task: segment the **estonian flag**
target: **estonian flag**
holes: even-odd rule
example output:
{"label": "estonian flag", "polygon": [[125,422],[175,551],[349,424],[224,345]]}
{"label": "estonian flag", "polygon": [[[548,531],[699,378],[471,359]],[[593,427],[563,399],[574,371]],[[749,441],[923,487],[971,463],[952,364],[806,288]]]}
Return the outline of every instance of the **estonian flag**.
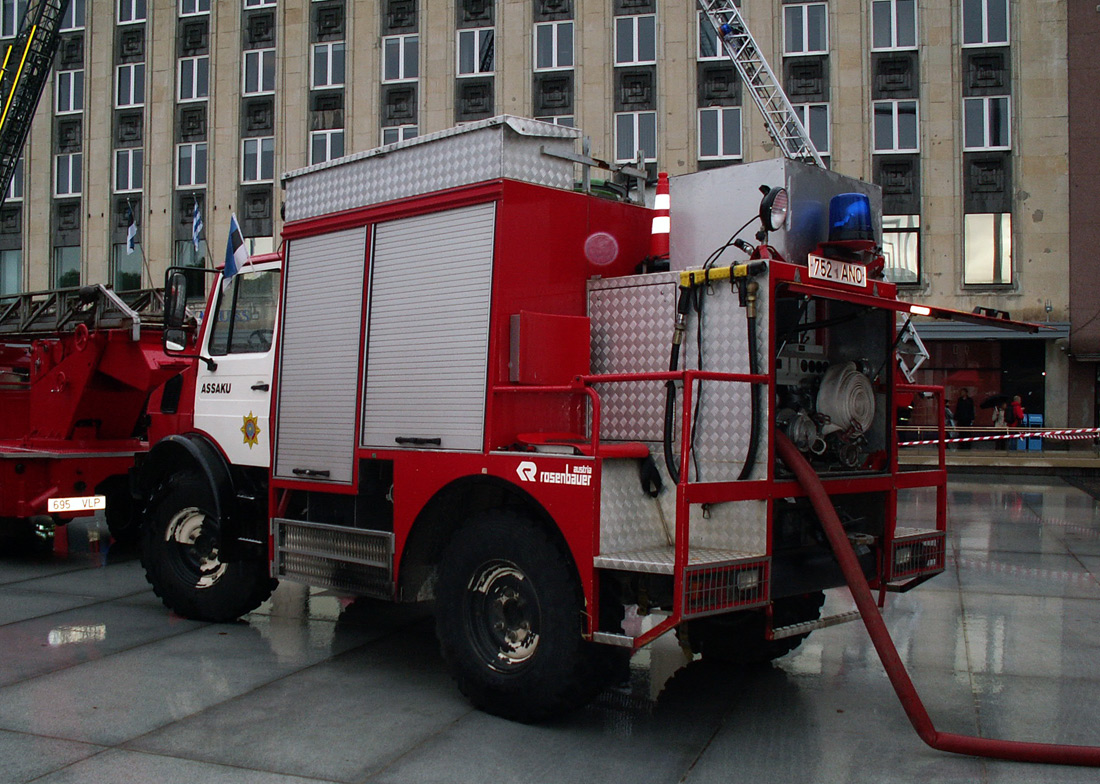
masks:
{"label": "estonian flag", "polygon": [[225,263],[223,273],[223,288],[227,288],[233,276],[237,274],[244,265],[248,263],[249,255],[238,223],[235,214],[231,214],[231,220],[226,253]]}
{"label": "estonian flag", "polygon": [[203,220],[200,212],[197,198],[194,203],[192,225],[192,236],[194,248],[197,254],[199,250],[200,240],[200,235],[204,228]]}
{"label": "estonian flag", "polygon": [[127,204],[126,217],[129,222],[126,241],[127,255],[133,254],[135,250],[135,245],[137,234],[136,220],[129,201]]}

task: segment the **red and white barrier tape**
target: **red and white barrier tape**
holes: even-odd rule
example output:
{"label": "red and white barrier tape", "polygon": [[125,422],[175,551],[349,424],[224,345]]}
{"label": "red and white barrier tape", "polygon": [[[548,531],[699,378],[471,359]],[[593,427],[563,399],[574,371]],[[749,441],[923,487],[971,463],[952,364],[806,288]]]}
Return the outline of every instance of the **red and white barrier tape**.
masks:
{"label": "red and white barrier tape", "polygon": [[[1076,429],[1013,431],[981,436],[949,438],[943,439],[943,443],[948,444],[1030,438],[1049,438],[1055,440],[1083,440],[1100,438],[1100,428],[1078,428]],[[936,445],[940,443],[940,439],[899,442],[898,446]]]}

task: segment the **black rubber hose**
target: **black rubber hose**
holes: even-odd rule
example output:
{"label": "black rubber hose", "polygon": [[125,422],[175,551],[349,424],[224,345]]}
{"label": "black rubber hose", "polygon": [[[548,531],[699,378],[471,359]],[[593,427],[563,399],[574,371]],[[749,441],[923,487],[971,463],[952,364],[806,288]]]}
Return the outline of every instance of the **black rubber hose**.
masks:
{"label": "black rubber hose", "polygon": [[[674,424],[676,391],[675,382],[670,379],[666,383],[665,418],[664,416],[663,444],[664,457],[669,476],[673,484],[678,484],[680,480],[680,468],[673,451],[673,440],[672,436]],[[681,285],[677,307],[677,317],[670,357],[669,371],[674,372],[678,369],[680,349],[684,332],[684,323],[691,306],[691,287]]]}
{"label": "black rubber hose", "polygon": [[[737,480],[744,480],[749,477],[755,465],[759,448],[760,412],[760,385],[755,381],[750,384],[750,429],[749,440],[745,462]],[[750,374],[755,375],[759,372],[759,360],[757,347],[755,306],[747,308],[747,324],[749,355],[749,368]]]}

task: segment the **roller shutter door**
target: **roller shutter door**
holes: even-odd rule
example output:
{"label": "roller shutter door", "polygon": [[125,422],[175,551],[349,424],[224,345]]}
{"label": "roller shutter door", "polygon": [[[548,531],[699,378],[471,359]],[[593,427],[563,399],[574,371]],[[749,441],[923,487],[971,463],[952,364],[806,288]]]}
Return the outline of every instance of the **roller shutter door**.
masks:
{"label": "roller shutter door", "polygon": [[366,227],[295,240],[289,243],[284,271],[285,289],[276,416],[276,477],[294,479],[313,478],[342,483],[352,483],[355,449],[356,409],[366,250]]}
{"label": "roller shutter door", "polygon": [[495,202],[388,222],[375,226],[362,435],[364,445],[382,448],[435,448],[478,451],[483,443],[495,214]]}

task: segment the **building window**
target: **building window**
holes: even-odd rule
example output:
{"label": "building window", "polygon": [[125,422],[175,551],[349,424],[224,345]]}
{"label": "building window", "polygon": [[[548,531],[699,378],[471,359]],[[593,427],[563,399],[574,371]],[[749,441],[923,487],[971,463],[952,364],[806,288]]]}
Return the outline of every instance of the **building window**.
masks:
{"label": "building window", "polygon": [[58,71],[55,75],[55,114],[61,114],[77,113],[83,110],[84,70],[74,70],[72,71]]}
{"label": "building window", "polygon": [[199,56],[179,59],[178,101],[184,102],[207,99],[209,92],[209,56]]}
{"label": "building window", "polygon": [[21,155],[17,160],[10,180],[7,187],[6,195],[4,199],[5,202],[22,201],[24,193],[24,156]]}
{"label": "building window", "polygon": [[274,179],[274,137],[244,138],[242,145],[242,165],[241,182],[246,183],[269,182]]}
{"label": "building window", "polygon": [[1003,285],[1012,283],[1012,234],[1010,213],[965,214],[964,223],[964,285]]}
{"label": "building window", "polygon": [[27,0],[3,0],[0,4],[0,36],[5,37],[13,37],[18,33],[27,4]]}
{"label": "building window", "polygon": [[559,21],[535,24],[534,47],[535,70],[548,70],[572,68],[574,64],[574,25],[573,21]]}
{"label": "building window", "polygon": [[143,148],[124,148],[115,151],[115,167],[114,188],[115,192],[129,192],[140,191],[143,186]]}
{"label": "building window", "polygon": [[55,155],[55,166],[54,195],[59,197],[68,196],[79,196],[82,191],[82,153],[77,153]]}
{"label": "building window", "polygon": [[459,76],[490,74],[494,72],[494,40],[495,32],[494,28],[476,28],[458,30],[458,62],[457,71]]}
{"label": "building window", "polygon": [[382,81],[387,82],[395,82],[418,79],[418,35],[413,34],[382,37],[383,51],[383,70]]}
{"label": "building window", "polygon": [[874,152],[919,152],[918,131],[918,109],[916,100],[899,100],[897,101],[876,101],[873,106],[874,120]]}
{"label": "building window", "polygon": [[116,91],[116,108],[138,107],[144,105],[144,87],[145,63],[134,63],[117,66]]}
{"label": "building window", "polygon": [[698,156],[700,160],[727,159],[738,159],[742,157],[741,114],[741,107],[713,107],[699,109],[698,114],[699,127]]}
{"label": "building window", "polygon": [[382,144],[385,145],[414,138],[418,136],[418,127],[414,124],[407,125],[389,126],[382,128]]}
{"label": "building window", "polygon": [[655,15],[615,17],[615,65],[629,65],[652,64],[656,62],[656,42]]}
{"label": "building window", "polygon": [[827,5],[823,3],[783,5],[784,47],[784,55],[826,54],[828,50],[828,34]]}
{"label": "building window", "polygon": [[181,0],[180,5],[180,16],[187,16],[203,14],[208,14],[210,10],[210,0]]}
{"label": "building window", "polygon": [[543,116],[534,118],[537,120],[565,127],[575,127],[575,118],[570,115],[557,115],[553,116]]}
{"label": "building window", "polygon": [[[200,239],[197,250],[192,239],[175,241],[174,265],[188,267],[203,267],[208,253],[208,246],[206,239]],[[202,300],[205,289],[204,275],[191,273],[185,273],[187,277],[187,300],[195,299]]]}
{"label": "building window", "polygon": [[247,96],[273,93],[275,89],[276,59],[276,53],[274,48],[250,50],[244,52],[243,73],[243,94]]}
{"label": "building window", "polygon": [[75,287],[80,285],[81,271],[80,246],[54,247],[52,278],[53,278],[52,287],[57,288]]}
{"label": "building window", "polygon": [[883,235],[883,246],[882,251],[885,258],[883,273],[886,279],[900,285],[920,284],[920,215],[884,215],[882,219]]}
{"label": "building window", "polygon": [[831,150],[830,109],[829,104],[824,103],[793,104],[793,109],[809,135],[810,139],[819,155],[829,155]]}
{"label": "building window", "polygon": [[657,144],[657,112],[649,112],[619,113],[615,114],[615,139],[616,161],[621,162],[636,161],[637,151],[642,150],[645,161],[655,161]]}
{"label": "building window", "polygon": [[698,37],[697,60],[713,60],[724,59],[725,52],[718,38],[717,33],[708,16],[701,11],[696,13],[698,18]]}
{"label": "building window", "polygon": [[244,0],[244,6],[247,8],[252,8],[266,6],[272,6],[276,5],[276,0]]}
{"label": "building window", "polygon": [[963,45],[978,46],[1005,44],[1009,43],[1009,29],[1008,0],[962,0],[963,30]]}
{"label": "building window", "polygon": [[146,0],[118,0],[118,24],[125,24],[143,22],[146,20]]}
{"label": "building window", "polygon": [[7,250],[0,250],[0,295],[10,295],[20,293],[22,289],[22,254],[20,249],[11,249]]}
{"label": "building window", "polygon": [[59,30],[61,32],[65,32],[83,29],[85,27],[86,5],[86,0],[71,0],[63,16]]}
{"label": "building window", "polygon": [[344,156],[344,129],[326,130],[312,132],[310,136],[310,164],[322,163]]}
{"label": "building window", "polygon": [[132,291],[142,289],[142,255],[139,244],[135,239],[134,248],[130,253],[126,243],[114,243],[112,250],[112,272],[111,277],[114,291]]}
{"label": "building window", "polygon": [[1010,150],[1010,113],[1009,98],[1005,96],[964,98],[964,147],[965,151],[990,150]]}
{"label": "building window", "polygon": [[916,32],[916,0],[874,0],[872,4],[872,48],[876,50],[905,49],[916,48],[917,43]]}
{"label": "building window", "polygon": [[316,88],[322,88],[342,86],[345,81],[345,42],[313,44],[312,72],[311,87]]}
{"label": "building window", "polygon": [[207,144],[204,142],[181,144],[177,146],[177,172],[176,185],[180,188],[203,187],[207,181]]}

